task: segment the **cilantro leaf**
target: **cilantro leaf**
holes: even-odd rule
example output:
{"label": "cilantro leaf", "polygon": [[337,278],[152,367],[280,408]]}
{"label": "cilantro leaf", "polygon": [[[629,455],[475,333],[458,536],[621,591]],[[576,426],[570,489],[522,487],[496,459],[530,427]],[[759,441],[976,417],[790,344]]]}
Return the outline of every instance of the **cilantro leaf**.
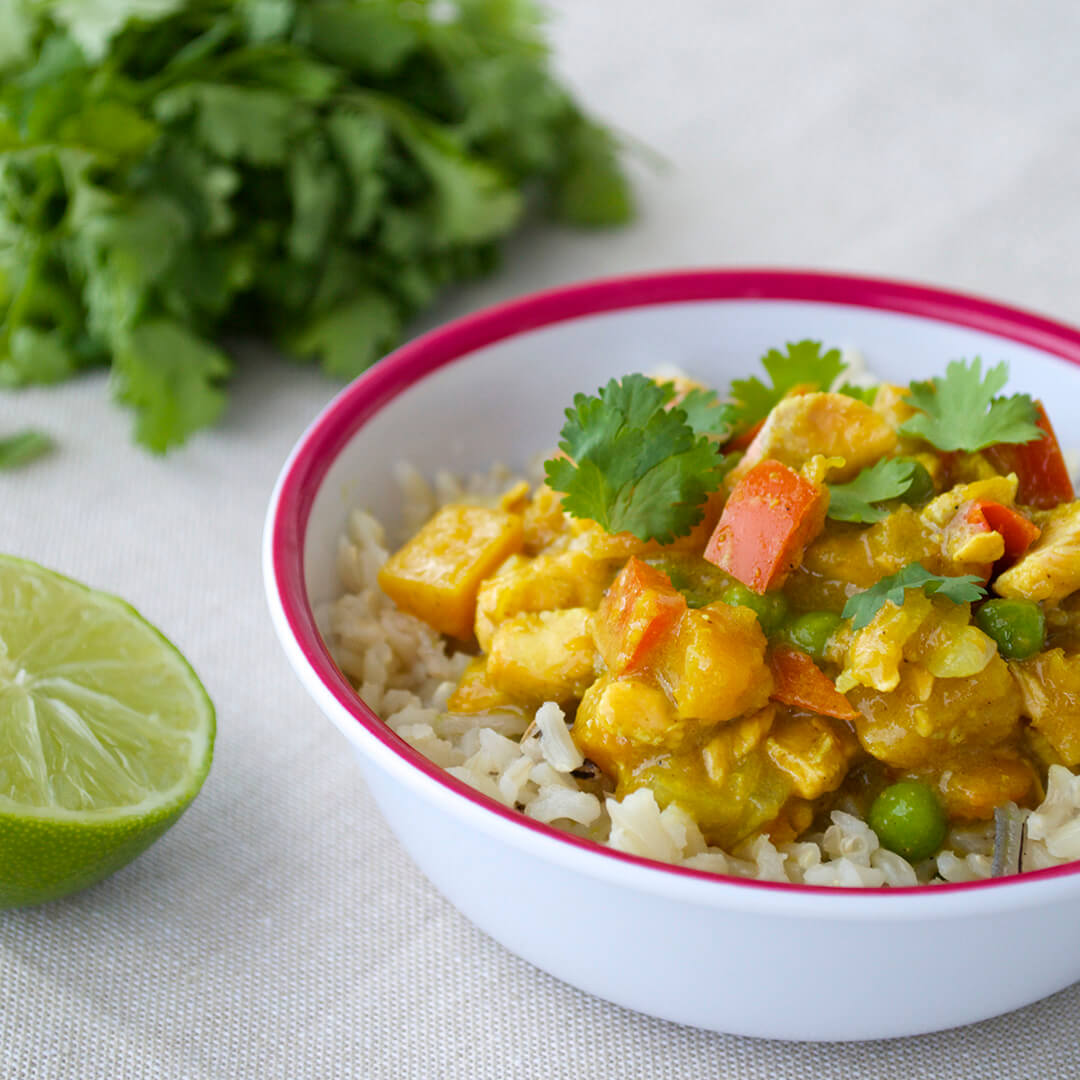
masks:
{"label": "cilantro leaf", "polygon": [[188,432],[217,420],[226,401],[219,384],[230,368],[228,360],[221,352],[195,336],[181,324],[166,319],[141,323],[117,351],[112,375],[115,397],[136,409],[136,433],[139,441],[158,454],[182,442]]}
{"label": "cilantro leaf", "polygon": [[289,164],[289,183],[293,214],[287,240],[288,250],[294,259],[304,262],[315,262],[324,251],[342,201],[343,189],[339,171],[332,167],[328,148],[323,139],[313,135],[295,150]]}
{"label": "cilantro leaf", "polygon": [[921,437],[941,451],[977,451],[999,443],[1026,443],[1045,436],[1036,424],[1037,412],[1031,397],[1025,394],[1002,397],[996,396],[1008,380],[1008,365],[1004,362],[987,369],[984,378],[980,358],[976,357],[970,364],[960,359],[949,363],[944,377],[935,377],[928,381],[911,383],[906,401],[921,412],[899,426],[900,433]]}
{"label": "cilantro leaf", "polygon": [[626,178],[619,167],[619,146],[611,134],[574,111],[570,118],[568,131],[564,134],[565,164],[555,179],[553,200],[555,211],[560,219],[572,225],[587,226],[606,226],[624,224],[633,217],[633,201]]}
{"label": "cilantro leaf", "polygon": [[902,607],[907,588],[920,588],[927,596],[942,595],[957,604],[975,601],[986,594],[979,578],[973,575],[945,576],[930,573],[919,562],[913,562],[902,568],[899,572],[882,579],[869,589],[851,596],[843,608],[842,617],[852,619],[852,629],[857,631],[868,625],[887,601]]}
{"label": "cilantro leaf", "polygon": [[159,122],[177,125],[192,117],[194,137],[206,150],[225,160],[239,159],[257,167],[279,166],[287,160],[292,136],[301,119],[297,106],[287,95],[275,90],[210,83],[191,83],[166,92],[157,98],[154,111]]}
{"label": "cilantro leaf", "polygon": [[423,172],[430,191],[431,228],[437,241],[446,245],[484,241],[508,231],[520,217],[524,204],[523,197],[497,167],[474,158],[450,135],[437,126],[400,113],[395,116],[395,130]]}
{"label": "cilantro leaf", "polygon": [[288,31],[295,17],[294,0],[240,0],[240,13],[245,23],[249,37],[253,42],[271,41]]}
{"label": "cilantro leaf", "polygon": [[873,504],[897,498],[905,493],[911,485],[916,466],[915,461],[898,459],[883,459],[863,470],[849,483],[827,485],[830,493],[828,517],[841,521],[863,523],[877,522],[887,516],[887,511]]}
{"label": "cilantro leaf", "polygon": [[50,14],[57,23],[65,27],[90,59],[99,59],[104,55],[111,40],[130,21],[136,19],[160,19],[183,5],[184,0],[52,0]]}
{"label": "cilantro leaf", "polygon": [[697,433],[712,435],[724,440],[731,432],[733,407],[729,404],[721,403],[715,391],[695,388],[689,391],[679,403],[678,407],[686,413],[688,423]]}
{"label": "cilantro leaf", "polygon": [[0,469],[8,469],[24,465],[50,452],[54,445],[52,439],[40,431],[29,429],[11,436],[0,438]]}
{"label": "cilantro leaf", "polygon": [[290,341],[292,348],[301,355],[318,354],[326,370],[343,378],[353,378],[374,363],[392,348],[401,331],[400,316],[386,295],[372,289],[357,296],[348,303],[335,307],[323,318],[312,323]]}
{"label": "cilantro leaf", "polygon": [[382,3],[299,4],[297,36],[300,41],[343,68],[370,72],[379,77],[386,77],[399,68],[419,45],[421,32],[415,21],[402,13],[397,5]]}
{"label": "cilantro leaf", "polygon": [[388,136],[385,123],[377,116],[340,110],[328,117],[327,128],[333,150],[341,163],[351,196],[345,218],[347,235],[357,238],[362,237],[370,230],[387,192],[387,183],[379,170],[379,162],[385,154]]}
{"label": "cilantro leaf", "polygon": [[847,368],[838,349],[831,349],[823,353],[821,342],[805,340],[787,344],[785,353],[773,348],[760,360],[771,380],[771,385],[767,385],[756,377],[732,381],[731,395],[734,400],[733,420],[742,428],[747,428],[761,420],[792,390],[799,386],[809,385],[818,389],[827,389]]}
{"label": "cilantro leaf", "polygon": [[55,330],[45,331],[29,326],[21,326],[13,333],[8,345],[8,355],[0,366],[0,387],[20,386],[35,383],[46,385],[58,382],[71,377],[78,368],[78,359]]}
{"label": "cilantro leaf", "polygon": [[845,381],[841,386],[836,389],[837,393],[847,396],[860,401],[872,407],[880,389],[879,385],[863,386],[859,386]]}
{"label": "cilantro leaf", "polygon": [[545,461],[546,481],[552,489],[563,493],[563,508],[575,517],[595,520],[610,533],[629,531],[642,540],[656,539],[664,544],[688,532],[702,519],[705,499],[719,485],[726,467],[713,442],[693,430],[682,408],[664,408],[674,395],[670,384],[659,385],[642,374],[630,374],[599,389],[597,396],[576,395],[561,433],[560,449],[568,456]]}
{"label": "cilantro leaf", "polygon": [[30,54],[34,25],[31,15],[23,11],[20,2],[9,3],[0,6],[0,71],[23,60]]}

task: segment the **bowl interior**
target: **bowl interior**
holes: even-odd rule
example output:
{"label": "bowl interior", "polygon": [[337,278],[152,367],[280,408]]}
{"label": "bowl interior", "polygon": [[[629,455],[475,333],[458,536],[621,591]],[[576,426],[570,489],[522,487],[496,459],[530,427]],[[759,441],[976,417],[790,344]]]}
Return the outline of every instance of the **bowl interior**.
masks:
{"label": "bowl interior", "polygon": [[[304,536],[304,578],[310,603],[317,607],[338,594],[334,555],[351,507],[367,508],[394,530],[400,520],[400,496],[392,472],[394,462],[407,461],[429,476],[441,468],[460,473],[487,469],[496,461],[520,470],[556,445],[565,410],[577,392],[592,392],[610,378],[671,364],[723,392],[732,378],[763,373],[757,360],[770,348],[806,338],[858,350],[873,374],[898,383],[942,373],[948,360],[981,356],[985,366],[1007,361],[1010,366],[1010,391],[1024,391],[1044,400],[1064,446],[1080,420],[1080,369],[1042,349],[996,334],[919,315],[835,303],[758,299],[726,299],[654,304],[583,316],[514,334],[438,367],[404,388],[348,437],[315,495]],[[402,385],[424,365],[400,371]],[[380,375],[389,378],[396,357]]]}
{"label": "bowl interior", "polygon": [[[564,411],[578,392],[591,392],[611,377],[673,365],[723,392],[732,378],[762,373],[759,359],[768,349],[807,337],[858,350],[871,373],[899,384],[941,373],[949,360],[980,356],[987,367],[1005,360],[1012,371],[1009,387],[1044,399],[1065,448],[1080,415],[1080,331],[988,301],[890,281],[805,272],[736,270],[683,272],[603,281],[542,293],[457,321],[408,344],[343,390],[310,426],[283,469],[269,511],[264,543],[264,570],[272,615],[286,653],[311,695],[361,754],[482,832],[515,837],[514,843],[607,876],[666,892],[676,889],[710,904],[718,889],[751,905],[768,896],[786,911],[797,895],[848,915],[877,918],[878,906],[844,902],[833,888],[738,880],[723,888],[714,875],[684,867],[670,867],[583,841],[499,806],[439,769],[375,719],[330,660],[314,615],[339,594],[336,553],[350,510],[364,507],[400,533],[401,499],[392,466],[406,460],[424,473],[486,471],[496,462],[523,470],[556,445]],[[1080,879],[1080,862],[1012,878],[911,889],[869,890],[872,895],[892,894],[896,911],[906,895],[919,893],[922,911],[957,892],[994,906],[1035,890],[1073,892]]]}

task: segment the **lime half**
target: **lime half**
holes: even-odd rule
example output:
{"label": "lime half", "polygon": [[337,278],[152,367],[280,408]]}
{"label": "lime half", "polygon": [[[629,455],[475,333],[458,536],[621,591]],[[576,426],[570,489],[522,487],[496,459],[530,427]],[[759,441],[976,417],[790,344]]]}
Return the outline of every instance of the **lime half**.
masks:
{"label": "lime half", "polygon": [[176,649],[129,605],[27,561],[0,554],[0,908],[37,904],[66,895],[107,876],[138,855],[177,820],[201,788],[210,766],[215,730],[214,708],[196,675]]}

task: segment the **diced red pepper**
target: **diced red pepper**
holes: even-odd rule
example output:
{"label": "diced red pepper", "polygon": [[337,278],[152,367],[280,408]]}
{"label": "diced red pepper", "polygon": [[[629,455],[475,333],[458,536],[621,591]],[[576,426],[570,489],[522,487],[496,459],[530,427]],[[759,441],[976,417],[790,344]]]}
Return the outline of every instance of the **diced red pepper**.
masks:
{"label": "diced red pepper", "polygon": [[1046,433],[1045,437],[1021,444],[999,444],[986,449],[985,454],[996,468],[1003,472],[1015,472],[1019,481],[1017,500],[1020,504],[1041,508],[1049,508],[1074,499],[1073,484],[1059,444],[1042,403],[1038,400],[1036,425]]}
{"label": "diced red pepper", "polygon": [[668,575],[632,556],[616,577],[602,600],[595,619],[593,634],[597,648],[612,674],[619,675],[647,666],[673,633],[687,610],[687,601],[672,585]]}
{"label": "diced red pepper", "polygon": [[[1019,511],[997,502],[986,500],[976,500],[963,504],[946,527],[947,549],[952,557],[967,560],[966,570],[981,578],[985,585],[996,571],[1001,571],[1021,557],[1041,534],[1041,530]],[[1001,554],[996,562],[982,561],[980,557],[985,550],[978,551],[979,545],[968,543],[991,533],[1000,534],[1002,545]]]}
{"label": "diced red pepper", "polygon": [[765,423],[764,419],[758,421],[750,427],[730,439],[726,444],[725,449],[730,452],[735,451],[745,451],[751,444]]}
{"label": "diced red pepper", "polygon": [[774,680],[771,700],[816,713],[849,721],[856,719],[858,712],[806,652],[787,645],[779,645],[770,652],[769,664]]}
{"label": "diced red pepper", "polygon": [[801,563],[805,547],[823,528],[827,510],[827,493],[823,487],[811,483],[780,462],[768,459],[757,464],[739,480],[731,494],[704,552],[705,559],[725,570],[749,588],[760,594],[781,585],[790,573]]}
{"label": "diced red pepper", "polygon": [[967,516],[969,523],[977,526],[981,524],[988,530],[997,532],[1003,537],[1005,548],[1005,557],[1014,560],[1022,556],[1041,534],[1041,530],[1029,519],[1019,512],[1000,503],[989,501],[976,501],[970,508]]}

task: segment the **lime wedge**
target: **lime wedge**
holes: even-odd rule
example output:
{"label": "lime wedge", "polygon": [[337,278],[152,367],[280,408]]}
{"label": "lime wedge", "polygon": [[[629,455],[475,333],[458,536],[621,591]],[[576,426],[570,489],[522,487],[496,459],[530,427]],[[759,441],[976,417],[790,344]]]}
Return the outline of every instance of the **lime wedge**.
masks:
{"label": "lime wedge", "polygon": [[210,767],[215,729],[214,707],[192,669],[179,652],[129,605],[30,562],[0,554],[0,908],[19,907],[55,899],[90,885],[125,865],[167,830],[197,795]]}

